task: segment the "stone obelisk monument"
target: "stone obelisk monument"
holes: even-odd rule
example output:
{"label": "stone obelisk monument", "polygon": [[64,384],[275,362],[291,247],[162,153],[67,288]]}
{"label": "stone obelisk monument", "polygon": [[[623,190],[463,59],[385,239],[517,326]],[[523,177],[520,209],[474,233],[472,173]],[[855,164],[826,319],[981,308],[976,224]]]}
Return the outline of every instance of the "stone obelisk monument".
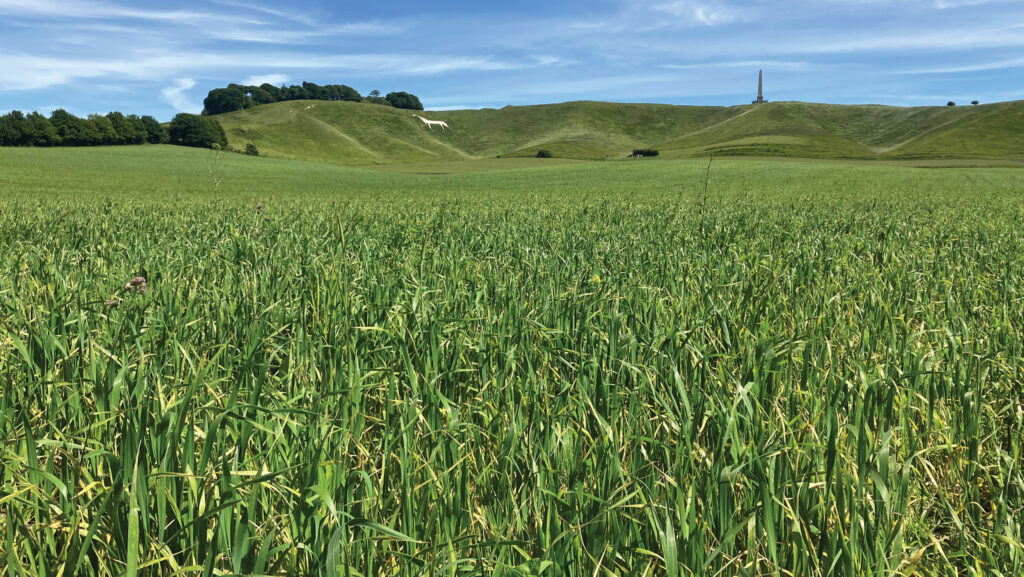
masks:
{"label": "stone obelisk monument", "polygon": [[758,90],[757,99],[751,102],[753,104],[760,104],[765,102],[763,96],[763,70],[759,70]]}

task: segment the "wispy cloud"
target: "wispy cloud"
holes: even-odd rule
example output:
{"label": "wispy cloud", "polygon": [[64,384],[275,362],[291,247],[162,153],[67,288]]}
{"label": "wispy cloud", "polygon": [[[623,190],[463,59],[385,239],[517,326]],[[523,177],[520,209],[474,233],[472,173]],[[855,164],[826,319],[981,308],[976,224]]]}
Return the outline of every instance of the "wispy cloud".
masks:
{"label": "wispy cloud", "polygon": [[1001,27],[959,27],[940,30],[918,30],[900,33],[879,30],[872,33],[861,32],[832,34],[828,36],[802,36],[796,33],[794,40],[765,48],[771,52],[810,54],[828,54],[878,52],[896,52],[906,50],[935,52],[943,50],[962,50],[984,48],[1007,48],[1024,46],[1024,31]]}
{"label": "wispy cloud", "polygon": [[254,43],[291,45],[298,44],[311,44],[335,38],[346,38],[355,36],[380,37],[399,35],[407,30],[407,26],[400,24],[387,24],[375,22],[356,22],[312,29],[283,29],[267,26],[243,26],[233,25],[222,28],[204,29],[203,34],[210,39]]}
{"label": "wispy cloud", "polygon": [[831,4],[841,5],[852,8],[861,8],[865,6],[876,5],[901,6],[917,11],[923,9],[932,8],[940,10],[945,10],[968,7],[1014,3],[1018,0],[822,0]]}
{"label": "wispy cloud", "polygon": [[948,74],[978,72],[983,71],[1008,69],[1024,67],[1024,58],[1013,58],[1010,59],[982,62],[957,66],[912,69],[899,71],[900,74],[913,74],[917,75],[934,74]]}
{"label": "wispy cloud", "polygon": [[227,7],[245,8],[231,12],[189,9],[149,9],[126,6],[117,3],[89,0],[35,0],[28,2],[13,0],[0,0],[0,14],[49,19],[55,23],[64,22],[69,26],[80,28],[87,22],[117,22],[122,31],[143,31],[133,22],[142,22],[190,29],[191,38],[199,39],[274,44],[294,44],[311,43],[323,39],[358,36],[392,36],[407,31],[408,24],[366,21],[319,23],[311,17],[285,11],[248,5],[228,0],[214,3]]}
{"label": "wispy cloud", "polygon": [[677,70],[703,70],[719,68],[735,68],[746,69],[769,68],[774,70],[797,71],[809,70],[816,66],[806,61],[761,60],[742,60],[738,61],[706,61],[697,63],[679,64],[664,64],[659,66],[663,68]]}
{"label": "wispy cloud", "polygon": [[202,106],[194,101],[188,92],[196,86],[196,80],[189,78],[180,78],[175,81],[173,85],[166,87],[161,91],[162,99],[177,110],[182,112],[197,113],[202,110]]}
{"label": "wispy cloud", "polygon": [[62,20],[75,19],[134,19],[190,23],[210,14],[205,12],[184,10],[150,10],[126,7],[113,3],[84,0],[34,0],[30,3],[17,0],[0,0],[0,13],[28,16],[43,16]]}
{"label": "wispy cloud", "polygon": [[934,0],[933,4],[936,8],[944,10],[956,8],[978,6],[990,4],[998,4],[1006,2],[1008,0]]}
{"label": "wispy cloud", "polygon": [[[113,59],[109,57],[63,58],[9,54],[4,57],[6,73],[0,76],[0,90],[28,90],[66,84],[79,79],[162,79],[187,75],[191,78],[197,74],[230,80],[235,71],[255,68],[303,71],[313,70],[364,75],[434,76],[461,72],[504,71],[540,66],[533,60],[505,60],[488,57],[471,57],[417,54],[368,54],[314,57],[298,52],[224,52],[217,54],[186,52],[134,51]],[[269,78],[275,80],[290,77],[284,73],[277,73]]]}
{"label": "wispy cloud", "polygon": [[287,10],[281,10],[267,7],[247,2],[241,2],[233,0],[209,0],[214,4],[232,8],[236,8],[253,11],[270,15],[280,19],[289,20],[312,27],[317,25],[318,21],[315,16],[297,7]]}
{"label": "wispy cloud", "polygon": [[651,11],[676,18],[708,26],[715,26],[748,20],[750,10],[742,10],[722,2],[714,1],[682,0],[675,0],[655,4],[650,7]]}
{"label": "wispy cloud", "polygon": [[258,75],[250,76],[240,83],[247,86],[259,86],[263,84],[270,84],[276,86],[282,85],[290,81],[291,79],[287,74],[267,74],[265,75]]}

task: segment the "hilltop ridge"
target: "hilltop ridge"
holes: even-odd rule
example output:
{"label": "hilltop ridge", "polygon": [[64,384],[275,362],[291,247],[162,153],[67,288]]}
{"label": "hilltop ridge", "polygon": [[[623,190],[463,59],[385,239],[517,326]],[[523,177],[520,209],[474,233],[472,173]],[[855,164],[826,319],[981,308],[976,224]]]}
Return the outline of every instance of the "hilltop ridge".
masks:
{"label": "hilltop ridge", "polygon": [[634,148],[655,148],[664,159],[714,155],[883,160],[953,159],[1024,160],[1024,100],[973,106],[898,107],[877,105],[839,105],[796,102],[774,102],[726,107],[631,104],[585,101],[491,109],[426,112],[420,115],[448,123],[449,129],[425,126],[411,111],[358,102],[289,101],[218,115],[233,147],[242,149],[251,143],[267,156],[360,165],[375,165],[488,158],[535,156],[538,150],[549,150],[556,157],[593,160],[626,158]]}

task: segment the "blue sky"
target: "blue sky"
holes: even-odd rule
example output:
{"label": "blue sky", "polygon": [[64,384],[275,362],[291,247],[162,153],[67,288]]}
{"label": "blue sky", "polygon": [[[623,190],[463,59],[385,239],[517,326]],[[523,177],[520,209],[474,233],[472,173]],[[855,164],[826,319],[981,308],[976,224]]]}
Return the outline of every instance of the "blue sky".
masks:
{"label": "blue sky", "polygon": [[174,2],[111,0],[0,0],[0,110],[49,111],[62,107],[78,115],[116,110],[169,120],[178,111],[198,112],[208,90],[231,83],[344,83],[363,93],[405,90],[418,95],[428,109],[496,107],[587,99],[629,102],[717,105],[747,104],[756,94],[757,69],[764,69],[767,100],[925,105],[1024,99],[1024,0],[633,0],[464,2],[259,0],[190,0]]}

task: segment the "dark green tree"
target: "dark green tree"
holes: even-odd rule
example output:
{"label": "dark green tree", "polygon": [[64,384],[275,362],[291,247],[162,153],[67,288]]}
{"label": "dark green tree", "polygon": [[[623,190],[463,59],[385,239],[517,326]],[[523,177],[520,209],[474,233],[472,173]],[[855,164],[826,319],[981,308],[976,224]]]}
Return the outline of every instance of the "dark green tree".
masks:
{"label": "dark green tree", "polygon": [[114,128],[113,124],[108,117],[96,114],[90,114],[86,122],[94,130],[93,145],[107,145],[118,144],[118,135]]}
{"label": "dark green tree", "polygon": [[170,139],[170,144],[199,147],[209,146],[209,142],[206,141],[205,124],[202,117],[197,115],[185,113],[179,113],[172,120],[169,127]]}
{"label": "dark green tree", "polygon": [[281,88],[273,85],[269,83],[263,83],[259,88],[266,92],[273,100],[270,102],[275,102],[282,101],[284,98]]}
{"label": "dark green tree", "polygon": [[243,87],[233,84],[228,87],[215,89],[210,91],[204,101],[204,113],[208,115],[212,115],[236,111],[244,109],[251,105],[251,99],[246,93]]}
{"label": "dark green tree", "polygon": [[207,133],[212,141],[211,148],[215,145],[225,149],[228,145],[228,140],[225,131],[219,122],[210,118],[205,118],[207,125]]}
{"label": "dark green tree", "polygon": [[185,146],[211,148],[215,145],[222,147],[227,147],[227,137],[219,122],[212,118],[208,117],[185,113],[180,113],[171,121],[169,129],[170,143]]}
{"label": "dark green tree", "polygon": [[115,144],[141,144],[145,139],[138,134],[134,123],[129,120],[123,113],[114,111],[105,116],[110,121],[116,135],[115,140]]}
{"label": "dark green tree", "polygon": [[413,110],[423,110],[423,106],[418,98],[414,95],[404,92],[390,92],[385,98],[394,108]]}
{"label": "dark green tree", "polygon": [[354,89],[345,85],[328,85],[320,88],[319,93],[319,99],[334,101],[347,101],[358,102],[362,100],[361,95]]}
{"label": "dark green tree", "polygon": [[100,127],[89,119],[82,119],[79,125],[80,133],[80,139],[77,145],[82,146],[96,146],[104,144],[103,139],[105,135],[102,132]]}
{"label": "dark green tree", "polygon": [[83,128],[84,121],[62,109],[57,109],[52,112],[50,116],[50,121],[57,132],[59,143],[63,146],[76,146],[85,145],[84,126]]}
{"label": "dark green tree", "polygon": [[5,146],[24,146],[29,143],[28,128],[28,122],[24,115],[21,111],[15,110],[0,117],[0,145]]}
{"label": "dark green tree", "polygon": [[259,86],[252,86],[247,87],[249,96],[253,105],[259,105],[277,102],[277,98],[273,96],[270,92]]}
{"label": "dark green tree", "polygon": [[135,140],[132,144],[143,144],[147,142],[148,131],[141,118],[135,114],[126,115],[126,121],[130,124],[135,136]]}
{"label": "dark green tree", "polygon": [[302,84],[303,99],[322,100],[326,100],[323,88],[314,83],[304,81]]}
{"label": "dark green tree", "polygon": [[346,85],[337,85],[338,100],[354,102],[358,102],[362,101],[362,97],[358,91]]}
{"label": "dark green tree", "polygon": [[140,118],[140,122],[144,126],[146,135],[146,142],[153,144],[165,144],[169,142],[169,133],[167,127],[162,126],[154,117],[146,115]]}
{"label": "dark green tree", "polygon": [[47,147],[54,146],[59,143],[59,138],[56,130],[48,118],[38,112],[32,112],[26,118],[27,136],[28,144],[32,146]]}

